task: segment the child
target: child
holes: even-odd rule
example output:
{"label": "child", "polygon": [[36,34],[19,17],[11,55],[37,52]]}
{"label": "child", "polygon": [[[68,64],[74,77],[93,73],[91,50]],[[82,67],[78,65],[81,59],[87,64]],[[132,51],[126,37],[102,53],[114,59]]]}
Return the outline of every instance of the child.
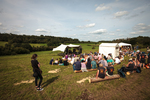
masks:
{"label": "child", "polygon": [[109,62],[108,65],[106,75],[109,76],[113,75],[114,68],[111,62]]}
{"label": "child", "polygon": [[103,68],[103,64],[99,64],[99,68],[96,75],[96,80],[99,76],[99,78],[105,78],[105,74],[106,72],[104,66]]}
{"label": "child", "polygon": [[83,59],[81,62],[81,69],[83,73],[84,71],[88,72],[87,67],[86,69],[86,65]]}

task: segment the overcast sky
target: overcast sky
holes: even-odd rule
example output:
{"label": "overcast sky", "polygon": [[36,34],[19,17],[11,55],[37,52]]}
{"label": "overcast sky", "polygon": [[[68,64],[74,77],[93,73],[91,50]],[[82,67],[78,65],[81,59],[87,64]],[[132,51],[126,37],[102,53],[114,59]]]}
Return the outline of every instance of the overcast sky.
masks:
{"label": "overcast sky", "polygon": [[141,36],[150,36],[150,0],[0,0],[0,32],[3,33],[3,32],[17,34],[33,35],[56,36],[63,37],[76,38],[82,41],[93,41],[110,40],[122,38],[127,38]]}

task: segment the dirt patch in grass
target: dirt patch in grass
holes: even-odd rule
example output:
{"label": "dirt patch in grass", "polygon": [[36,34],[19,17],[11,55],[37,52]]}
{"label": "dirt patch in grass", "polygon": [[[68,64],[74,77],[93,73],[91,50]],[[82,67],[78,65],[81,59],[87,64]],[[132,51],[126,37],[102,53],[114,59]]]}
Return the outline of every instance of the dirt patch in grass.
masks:
{"label": "dirt patch in grass", "polygon": [[94,100],[92,93],[87,89],[85,89],[80,96],[76,97],[76,100]]}

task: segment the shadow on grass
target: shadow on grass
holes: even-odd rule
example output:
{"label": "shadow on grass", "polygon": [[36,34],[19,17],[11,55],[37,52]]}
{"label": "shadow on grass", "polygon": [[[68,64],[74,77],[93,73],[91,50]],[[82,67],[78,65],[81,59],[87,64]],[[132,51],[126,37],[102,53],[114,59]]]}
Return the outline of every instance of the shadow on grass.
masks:
{"label": "shadow on grass", "polygon": [[59,76],[55,76],[57,77],[53,77],[49,79],[45,82],[42,84],[43,89],[45,87],[46,87],[53,82],[58,79]]}

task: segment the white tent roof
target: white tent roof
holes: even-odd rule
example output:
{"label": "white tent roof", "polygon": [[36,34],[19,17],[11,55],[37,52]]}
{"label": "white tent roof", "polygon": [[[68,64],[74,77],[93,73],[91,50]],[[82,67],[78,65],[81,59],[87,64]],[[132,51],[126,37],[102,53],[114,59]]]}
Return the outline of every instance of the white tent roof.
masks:
{"label": "white tent roof", "polygon": [[133,45],[126,43],[121,43],[123,42],[119,43],[120,48],[122,46],[131,46]]}
{"label": "white tent roof", "polygon": [[71,44],[67,45],[61,44],[61,45],[55,48],[54,47],[52,51],[60,51],[64,52],[67,47],[80,47],[80,45],[75,45]]}
{"label": "white tent roof", "polygon": [[108,47],[106,46],[110,47],[114,47],[118,46],[118,43],[101,43],[100,46],[103,46]]}

